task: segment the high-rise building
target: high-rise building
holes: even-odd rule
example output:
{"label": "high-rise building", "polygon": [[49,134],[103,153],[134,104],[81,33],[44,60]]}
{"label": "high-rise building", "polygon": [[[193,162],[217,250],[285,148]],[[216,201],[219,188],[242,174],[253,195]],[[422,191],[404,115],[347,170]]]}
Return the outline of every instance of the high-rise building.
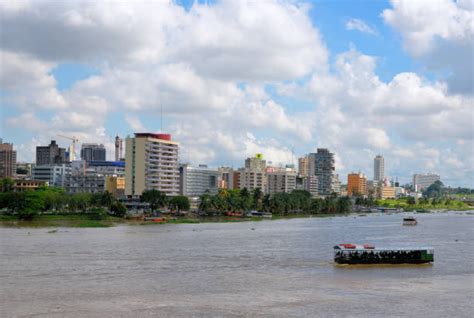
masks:
{"label": "high-rise building", "polygon": [[376,181],[383,182],[384,178],[384,157],[380,155],[377,155],[374,159],[374,176],[373,180]]}
{"label": "high-rise building", "polygon": [[440,180],[440,176],[436,174],[429,173],[427,174],[414,174],[413,179],[413,186],[415,190],[415,192],[420,192],[425,189],[427,188],[435,182]]}
{"label": "high-rise building", "polygon": [[318,195],[324,196],[332,194],[334,192],[339,193],[340,188],[340,184],[337,176],[335,172],[335,160],[334,153],[331,153],[328,149],[322,148],[318,148],[316,153],[312,153],[308,155],[309,160],[308,165],[308,169],[309,175],[313,175],[317,176],[318,184]]}
{"label": "high-rise building", "polygon": [[350,196],[358,194],[359,195],[366,196],[368,193],[367,181],[367,177],[363,174],[359,173],[350,173],[348,175],[347,194]]}
{"label": "high-rise building", "polygon": [[4,178],[8,177],[13,178],[16,174],[16,166],[17,154],[15,150],[13,150],[13,144],[9,143],[3,143],[3,139],[0,139],[0,178]]}
{"label": "high-rise building", "polygon": [[309,174],[309,157],[307,156],[303,156],[305,157],[298,158],[298,175],[302,177],[307,177]]}
{"label": "high-rise building", "polygon": [[61,148],[57,145],[55,140],[51,140],[50,145],[46,146],[36,146],[36,165],[40,166],[44,165],[48,165],[61,164],[66,163],[66,152],[65,148]]}
{"label": "high-rise building", "polygon": [[[266,180],[265,175],[266,161],[263,159],[261,154],[257,154],[254,158],[247,158],[245,162],[245,168],[239,169],[239,181],[240,189],[246,188],[249,190],[253,190],[259,187],[263,193],[266,189]],[[234,177],[235,180],[235,174]]]}
{"label": "high-rise building", "polygon": [[123,140],[117,135],[115,138],[115,161],[119,161],[123,158],[122,156],[123,150],[122,152],[123,146]]}
{"label": "high-rise building", "polygon": [[197,197],[207,192],[210,194],[217,194],[218,190],[218,184],[219,174],[218,170],[213,169],[209,168],[205,165],[200,165],[197,167],[193,167],[188,164],[182,164],[180,167],[180,191],[181,195],[192,197]]}
{"label": "high-rise building", "polygon": [[81,159],[87,161],[105,161],[106,159],[106,150],[103,144],[91,143],[83,143],[81,149]]}
{"label": "high-rise building", "polygon": [[317,197],[318,195],[318,180],[316,175],[310,175],[308,176],[303,178],[303,189],[309,192],[313,198]]}
{"label": "high-rise building", "polygon": [[282,169],[266,173],[267,182],[266,183],[266,194],[279,193],[283,193],[281,192],[289,193],[296,189],[296,179],[297,175],[294,169]]}
{"label": "high-rise building", "polygon": [[125,194],[128,196],[136,196],[141,195],[143,191],[155,189],[165,193],[166,195],[171,196],[179,195],[179,182],[180,178],[179,171],[178,154],[179,144],[171,139],[170,134],[140,133],[135,133],[135,137],[128,137],[126,140],[126,158],[125,181]]}

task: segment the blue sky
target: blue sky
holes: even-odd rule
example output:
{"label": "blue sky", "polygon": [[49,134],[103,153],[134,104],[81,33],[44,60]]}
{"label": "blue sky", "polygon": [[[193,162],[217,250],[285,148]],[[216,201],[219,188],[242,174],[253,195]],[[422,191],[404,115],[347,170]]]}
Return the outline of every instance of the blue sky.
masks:
{"label": "blue sky", "polygon": [[58,134],[77,136],[82,142],[101,142],[107,146],[109,156],[113,156],[113,137],[118,134],[124,137],[136,131],[160,131],[160,107],[164,108],[164,129],[180,142],[184,160],[196,164],[241,166],[245,157],[260,152],[273,163],[282,165],[291,161],[292,150],[297,157],[313,151],[318,147],[327,147],[337,154],[337,168],[343,182],[348,171],[361,171],[372,177],[372,159],[379,152],[386,157],[387,175],[408,182],[414,172],[438,172],[447,184],[471,186],[474,178],[473,155],[468,149],[473,146],[472,90],[472,28],[467,27],[472,19],[472,6],[448,0],[390,2],[386,1],[260,1],[219,1],[133,2],[80,2],[26,1],[20,4],[0,6],[3,15],[1,49],[3,65],[1,82],[2,138],[17,145],[20,160],[33,161],[35,146],[56,138],[65,147],[69,141],[59,139]]}

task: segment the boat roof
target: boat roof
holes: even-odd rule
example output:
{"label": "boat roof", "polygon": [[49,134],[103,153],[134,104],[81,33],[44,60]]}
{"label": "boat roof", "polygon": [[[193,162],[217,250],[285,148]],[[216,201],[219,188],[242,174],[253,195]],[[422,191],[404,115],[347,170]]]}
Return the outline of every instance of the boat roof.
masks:
{"label": "boat roof", "polygon": [[[366,244],[367,245],[351,244],[341,244],[334,246],[334,249],[336,249],[354,251],[354,250],[361,251],[395,251],[402,251],[425,250],[434,250],[434,248],[433,247],[425,246],[420,246],[404,247],[396,246],[376,247],[372,245]],[[347,245],[352,245],[350,246]]]}

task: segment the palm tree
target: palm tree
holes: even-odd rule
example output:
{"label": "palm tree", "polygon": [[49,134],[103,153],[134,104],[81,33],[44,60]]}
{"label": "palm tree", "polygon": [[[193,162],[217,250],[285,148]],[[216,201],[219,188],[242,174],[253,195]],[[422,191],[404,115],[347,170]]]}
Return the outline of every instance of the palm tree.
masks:
{"label": "palm tree", "polygon": [[199,210],[206,213],[209,211],[212,206],[211,198],[207,190],[206,193],[202,194],[200,197],[200,199]]}
{"label": "palm tree", "polygon": [[253,206],[255,210],[259,210],[259,209],[261,206],[261,201],[263,193],[262,192],[260,188],[255,188],[253,192]]}

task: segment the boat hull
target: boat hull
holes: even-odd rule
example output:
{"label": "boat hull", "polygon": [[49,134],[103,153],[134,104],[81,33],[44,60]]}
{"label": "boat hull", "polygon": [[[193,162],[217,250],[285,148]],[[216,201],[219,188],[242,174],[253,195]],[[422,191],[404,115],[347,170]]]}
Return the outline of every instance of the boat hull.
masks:
{"label": "boat hull", "polygon": [[355,265],[359,264],[363,265],[372,264],[424,264],[432,262],[433,261],[427,260],[423,260],[419,259],[415,260],[411,259],[383,260],[359,260],[345,259],[341,259],[335,258],[336,259],[334,261],[338,264],[344,264]]}

